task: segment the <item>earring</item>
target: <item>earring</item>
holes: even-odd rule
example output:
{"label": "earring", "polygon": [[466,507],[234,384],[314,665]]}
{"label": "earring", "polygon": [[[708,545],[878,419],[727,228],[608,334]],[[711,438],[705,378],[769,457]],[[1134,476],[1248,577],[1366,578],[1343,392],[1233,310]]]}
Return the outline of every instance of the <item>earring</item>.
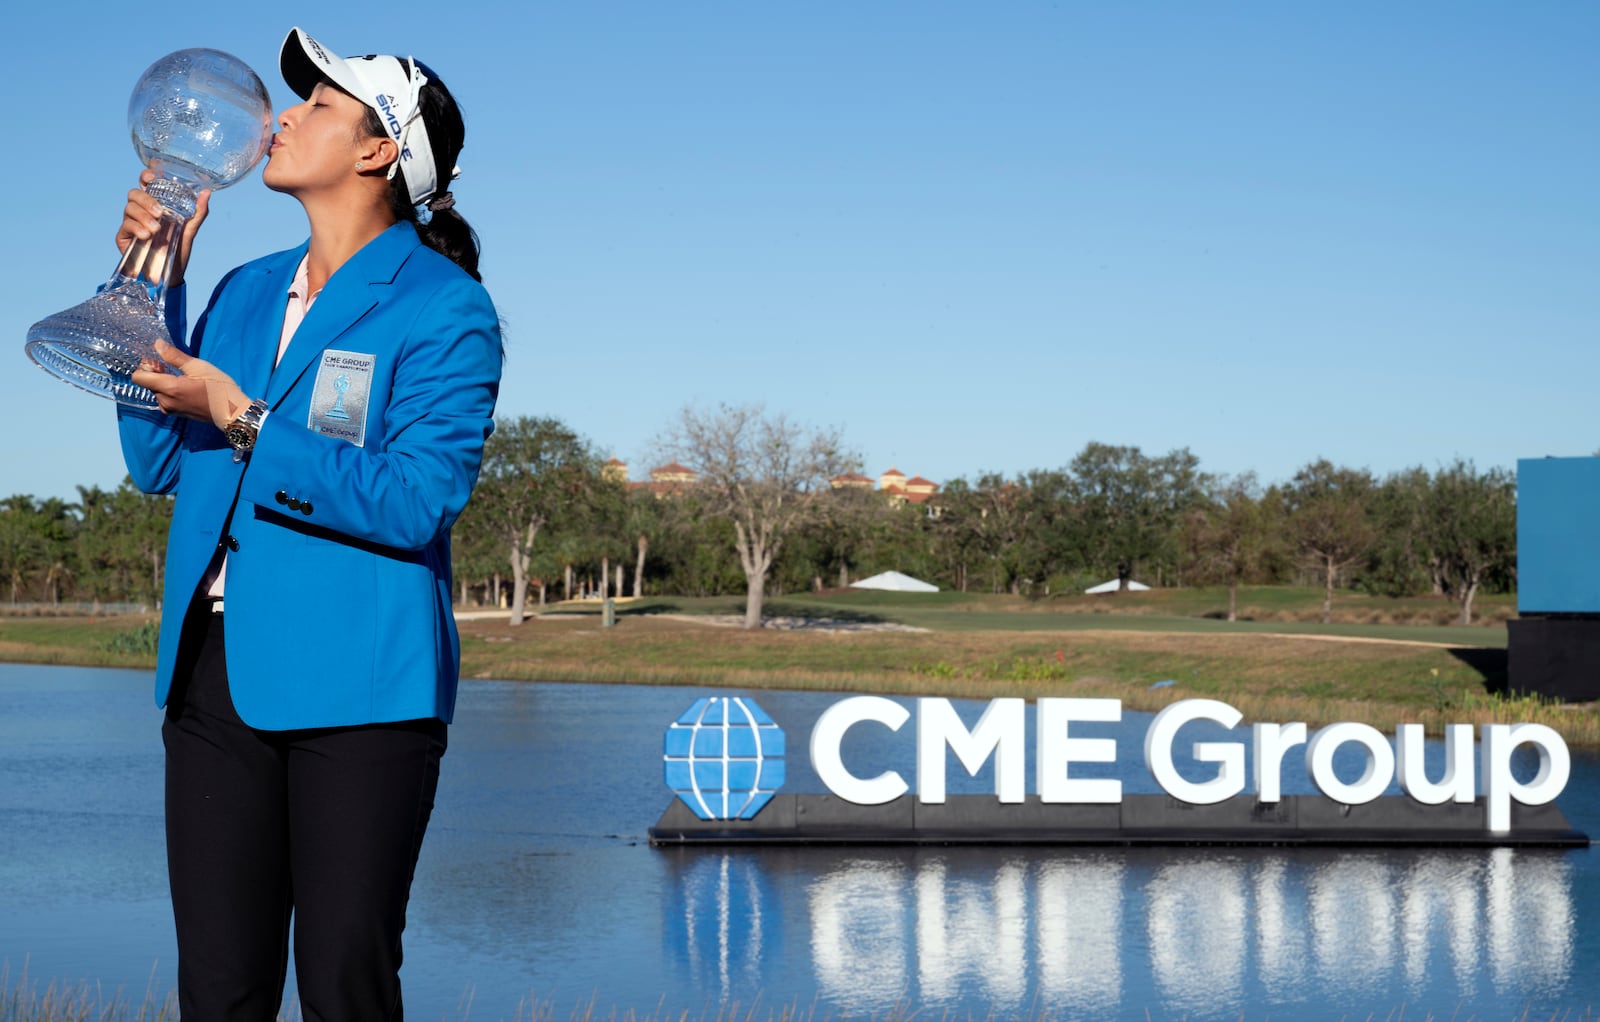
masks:
{"label": "earring", "polygon": [[355,170],[360,173],[364,167],[364,161],[358,160],[355,164]]}

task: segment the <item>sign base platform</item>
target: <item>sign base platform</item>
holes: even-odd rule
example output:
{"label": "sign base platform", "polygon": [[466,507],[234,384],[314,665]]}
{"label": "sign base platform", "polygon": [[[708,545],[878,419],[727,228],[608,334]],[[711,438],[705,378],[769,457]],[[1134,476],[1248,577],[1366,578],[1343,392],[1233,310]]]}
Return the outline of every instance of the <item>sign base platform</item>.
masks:
{"label": "sign base platform", "polygon": [[752,820],[701,820],[681,801],[675,800],[648,834],[652,845],[873,844],[1196,845],[1343,846],[1510,846],[1587,847],[1589,836],[1573,828],[1556,805],[1529,806],[1513,802],[1509,832],[1489,832],[1484,798],[1468,804],[1425,805],[1405,796],[1385,796],[1363,805],[1347,806],[1318,795],[1286,796],[1278,803],[1263,803],[1248,794],[1210,805],[1189,804],[1165,794],[1127,795],[1117,804],[1045,804],[1032,795],[1021,804],[1002,804],[991,795],[956,795],[939,804],[921,804],[911,794],[879,806],[860,806],[830,794],[777,794]]}

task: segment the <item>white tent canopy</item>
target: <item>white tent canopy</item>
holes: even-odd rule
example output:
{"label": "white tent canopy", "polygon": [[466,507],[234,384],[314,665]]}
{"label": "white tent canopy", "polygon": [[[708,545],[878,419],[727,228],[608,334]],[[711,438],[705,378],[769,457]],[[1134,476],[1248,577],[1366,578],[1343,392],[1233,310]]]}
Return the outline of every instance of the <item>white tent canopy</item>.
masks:
{"label": "white tent canopy", "polygon": [[851,583],[849,587],[854,588],[908,592],[939,592],[938,587],[896,571],[887,571],[869,578]]}
{"label": "white tent canopy", "polygon": [[[1086,589],[1084,594],[1101,594],[1117,592],[1119,588],[1119,580],[1114,579],[1107,582]],[[1136,581],[1129,580],[1128,591],[1148,591],[1150,586]]]}

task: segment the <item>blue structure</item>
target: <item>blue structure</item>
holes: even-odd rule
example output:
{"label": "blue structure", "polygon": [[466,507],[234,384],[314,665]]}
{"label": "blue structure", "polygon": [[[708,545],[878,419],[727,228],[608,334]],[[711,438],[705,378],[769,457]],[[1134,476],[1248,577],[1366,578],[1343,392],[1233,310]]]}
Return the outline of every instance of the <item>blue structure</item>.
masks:
{"label": "blue structure", "polygon": [[785,781],[785,734],[753,700],[736,697],[706,697],[697,700],[667,729],[664,739],[664,780],[679,798],[701,820],[750,820],[765,806]]}
{"label": "blue structure", "polygon": [[1521,614],[1600,614],[1600,457],[1520,459],[1517,478],[1518,607]]}
{"label": "blue structure", "polygon": [[1519,459],[1517,481],[1518,606],[1520,619],[1508,622],[1508,685],[1513,691],[1537,693],[1569,701],[1600,699],[1600,457]]}

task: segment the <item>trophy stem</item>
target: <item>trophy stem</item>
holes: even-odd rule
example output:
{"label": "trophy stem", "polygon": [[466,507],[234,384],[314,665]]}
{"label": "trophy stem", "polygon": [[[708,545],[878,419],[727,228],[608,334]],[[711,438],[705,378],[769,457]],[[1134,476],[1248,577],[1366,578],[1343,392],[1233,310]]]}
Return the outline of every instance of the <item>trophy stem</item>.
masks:
{"label": "trophy stem", "polygon": [[[169,208],[174,205],[194,211],[194,193],[185,186],[167,179],[156,179],[146,189],[162,203],[158,228],[150,239],[136,239],[129,245],[111,278],[99,290],[105,290],[137,285],[143,288],[152,303],[164,308],[165,293],[169,285],[173,266],[171,257],[177,250],[188,215]],[[179,189],[183,192],[172,194]]]}

